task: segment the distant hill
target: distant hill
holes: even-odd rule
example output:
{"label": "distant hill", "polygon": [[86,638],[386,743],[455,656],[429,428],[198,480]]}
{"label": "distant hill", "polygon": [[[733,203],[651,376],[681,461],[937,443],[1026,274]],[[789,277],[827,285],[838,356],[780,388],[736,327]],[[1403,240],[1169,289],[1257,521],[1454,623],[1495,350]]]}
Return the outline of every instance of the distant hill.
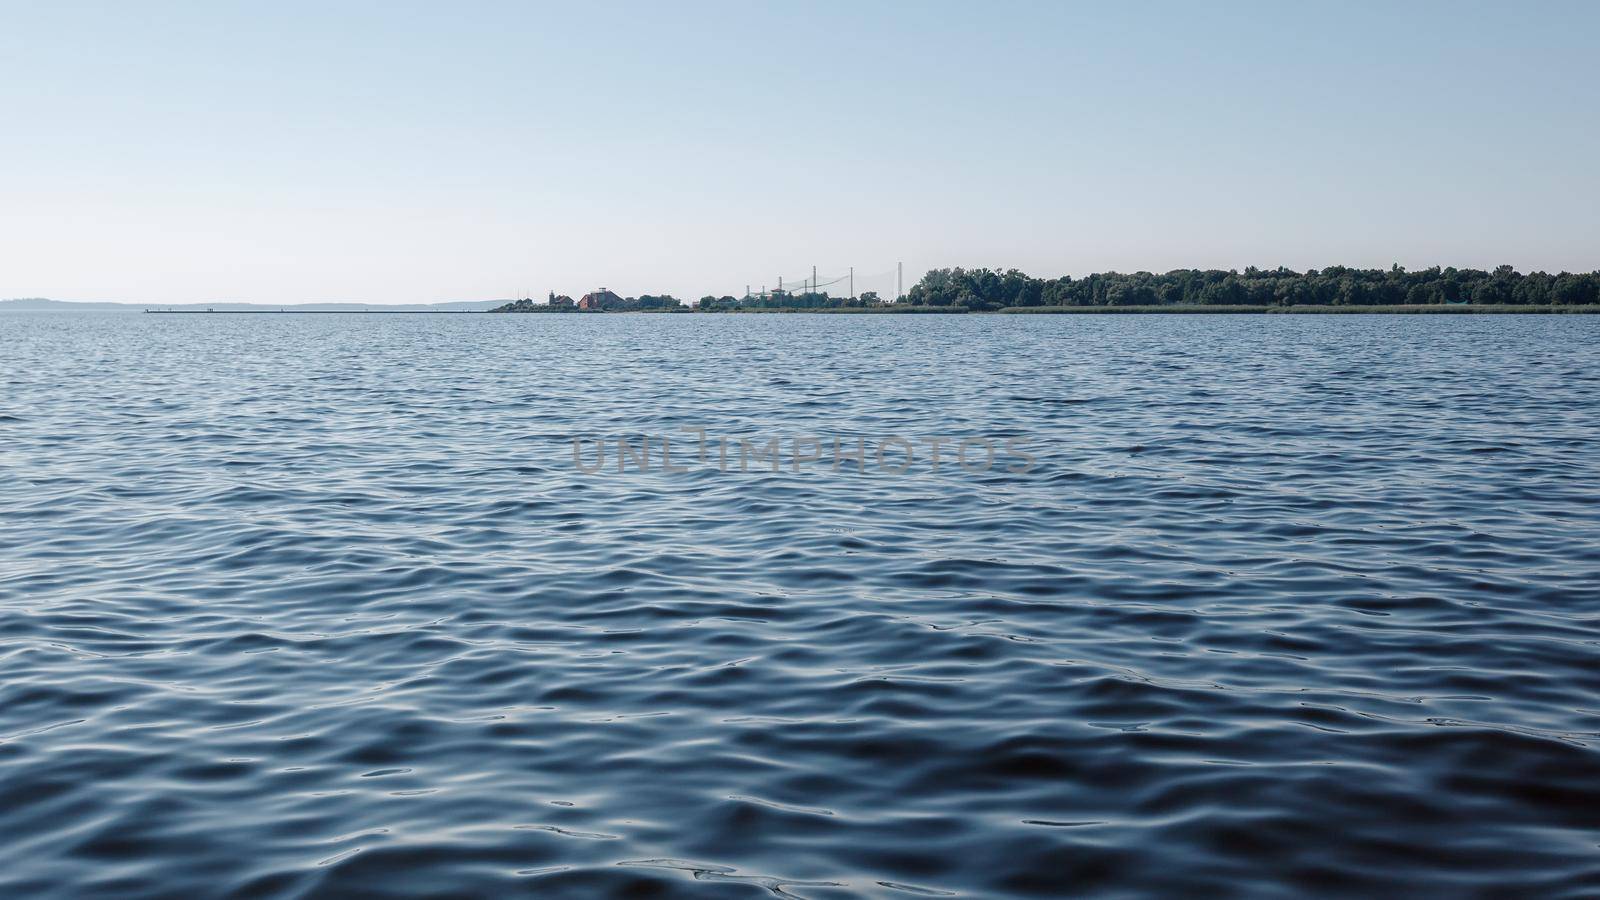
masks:
{"label": "distant hill", "polygon": [[334,302],[291,304],[269,304],[226,302],[173,304],[148,304],[96,301],[63,301],[41,298],[0,299],[0,311],[48,311],[71,312],[85,311],[139,313],[147,309],[177,310],[256,311],[415,311],[478,311],[491,309],[505,302],[501,300],[469,301],[448,301],[430,304],[391,304],[344,302]]}

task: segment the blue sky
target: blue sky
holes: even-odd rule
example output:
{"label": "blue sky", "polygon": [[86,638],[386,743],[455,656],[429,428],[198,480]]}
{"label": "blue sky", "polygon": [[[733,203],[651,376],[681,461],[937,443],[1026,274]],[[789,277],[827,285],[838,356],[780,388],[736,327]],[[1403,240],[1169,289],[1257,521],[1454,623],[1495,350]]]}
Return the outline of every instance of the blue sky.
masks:
{"label": "blue sky", "polygon": [[609,288],[695,297],[855,266],[865,287],[892,288],[892,279],[868,279],[904,260],[908,284],[930,266],[1014,266],[1037,275],[1183,267],[1444,265],[1590,271],[1600,267],[1600,3],[525,3],[275,2],[0,3],[0,295],[151,302],[477,299]]}

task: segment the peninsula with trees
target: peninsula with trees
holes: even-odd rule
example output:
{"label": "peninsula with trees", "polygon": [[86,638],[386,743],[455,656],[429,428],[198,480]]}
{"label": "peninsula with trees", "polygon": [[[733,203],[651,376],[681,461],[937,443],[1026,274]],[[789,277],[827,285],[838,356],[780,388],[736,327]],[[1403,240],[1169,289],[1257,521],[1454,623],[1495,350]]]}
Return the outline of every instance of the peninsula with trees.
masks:
{"label": "peninsula with trees", "polygon": [[544,304],[526,298],[495,308],[490,312],[824,312],[1071,313],[1094,312],[1343,313],[1600,312],[1600,273],[1520,273],[1507,264],[1490,271],[1433,267],[1412,272],[1396,264],[1388,269],[1360,269],[1336,266],[1299,272],[1288,268],[1231,270],[1178,269],[1167,272],[1097,273],[1082,277],[1035,278],[1015,269],[931,269],[898,300],[884,300],[870,291],[855,297],[832,296],[826,292],[771,291],[739,297],[707,295],[691,305],[667,294],[623,297],[603,288],[576,300],[552,293]]}

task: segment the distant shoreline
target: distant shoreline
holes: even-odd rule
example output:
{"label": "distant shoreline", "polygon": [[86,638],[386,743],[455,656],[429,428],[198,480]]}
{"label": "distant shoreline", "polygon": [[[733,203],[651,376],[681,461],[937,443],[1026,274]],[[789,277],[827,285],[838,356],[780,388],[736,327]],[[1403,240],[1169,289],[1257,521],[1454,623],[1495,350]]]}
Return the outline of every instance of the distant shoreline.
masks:
{"label": "distant shoreline", "polygon": [[[963,307],[902,305],[862,308],[807,308],[795,307],[718,309],[701,313],[691,310],[540,311],[541,314],[712,315],[816,314],[821,315],[1058,315],[1132,314],[1171,315],[1196,314],[1200,315],[1363,314],[1600,314],[1600,305],[1457,305],[1430,304],[1422,305],[1319,306],[1315,305],[1277,306],[1202,305],[1142,306],[1062,306],[1010,307],[989,311],[970,310]],[[518,315],[513,310],[501,314]]]}
{"label": "distant shoreline", "polygon": [[363,315],[453,315],[460,314],[477,315],[486,314],[489,310],[306,310],[284,309],[236,310],[155,309],[143,309],[142,314],[179,315],[284,315],[288,314]]}
{"label": "distant shoreline", "polygon": [[[699,313],[691,309],[667,310],[539,310],[544,315],[716,315],[781,314],[852,315],[1270,315],[1290,314],[1334,315],[1409,314],[1431,315],[1512,314],[1600,314],[1600,305],[1430,305],[1323,306],[1319,305],[1277,306],[1205,305],[1139,306],[1061,306],[1011,307],[990,311],[975,311],[960,307],[941,307],[908,305],[861,308],[808,308],[792,307],[721,309]],[[479,310],[178,310],[144,309],[143,314],[176,315],[482,315],[490,314],[519,315],[517,311]]]}
{"label": "distant shoreline", "polygon": [[1428,304],[1424,305],[1360,305],[1338,306],[1308,305],[1278,306],[1201,306],[1013,307],[998,310],[998,314],[1083,314],[1087,313],[1128,314],[1600,314],[1600,305],[1521,305],[1505,304],[1481,305],[1459,304]]}

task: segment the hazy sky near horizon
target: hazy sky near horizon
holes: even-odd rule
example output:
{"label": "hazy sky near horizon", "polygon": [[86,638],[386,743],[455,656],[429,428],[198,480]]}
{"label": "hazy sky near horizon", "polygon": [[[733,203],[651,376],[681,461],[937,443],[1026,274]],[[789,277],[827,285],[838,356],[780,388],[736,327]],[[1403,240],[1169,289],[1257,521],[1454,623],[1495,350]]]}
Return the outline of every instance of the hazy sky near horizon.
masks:
{"label": "hazy sky near horizon", "polygon": [[141,302],[483,299],[609,287],[622,293],[724,294],[854,265],[866,289],[903,259],[908,286],[930,266],[1014,266],[1037,276],[1187,267],[1443,265],[1589,271],[1600,265],[1600,3],[876,3],[8,2],[0,1],[0,296]]}

